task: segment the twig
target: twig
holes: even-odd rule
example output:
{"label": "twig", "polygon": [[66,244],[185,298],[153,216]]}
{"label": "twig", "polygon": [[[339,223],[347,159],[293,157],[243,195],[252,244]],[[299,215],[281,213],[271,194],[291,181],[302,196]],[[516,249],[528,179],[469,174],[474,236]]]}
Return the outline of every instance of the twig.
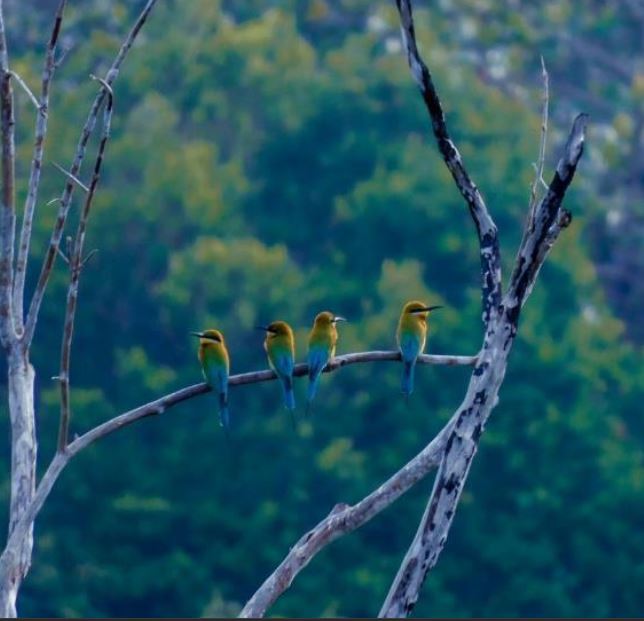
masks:
{"label": "twig", "polygon": [[449,135],[443,110],[429,70],[420,55],[416,41],[411,0],[395,0],[400,16],[402,37],[412,75],[419,88],[432,122],[432,127],[438,148],[459,190],[466,202],[476,227],[480,243],[481,272],[483,285],[482,290],[483,321],[486,326],[494,315],[501,299],[501,272],[500,253],[497,228],[477,187],[471,179],[465,168],[460,154]]}
{"label": "twig", "polygon": [[68,257],[62,251],[59,246],[57,249],[58,256],[59,255],[68,266],[70,262]]}
{"label": "twig", "polygon": [[92,249],[82,261],[81,264],[81,269],[85,267],[93,257],[97,255],[99,251],[98,249]]}
{"label": "twig", "polygon": [[72,181],[87,193],[89,190],[88,186],[84,184],[81,180],[70,172],[66,170],[61,166],[55,162],[52,162],[52,165],[56,168],[68,178]]}
{"label": "twig", "polygon": [[580,114],[575,119],[561,157],[547,191],[535,209],[533,230],[531,234],[525,235],[519,250],[504,303],[506,309],[515,309],[510,312],[517,312],[524,303],[531,291],[544,259],[562,227],[559,223],[559,212],[564,195],[573,178],[578,163],[583,153],[586,126],[589,118],[587,114]]}
{"label": "twig", "polygon": [[[33,338],[38,316],[57,253],[57,249],[60,243],[69,209],[74,188],[74,183],[69,181],[66,185],[62,195],[59,209],[50,240],[49,245],[27,315],[23,340],[29,344]],[[71,175],[78,176],[85,155],[86,147],[95,125],[100,107],[103,103],[107,93],[107,88],[102,88],[92,104],[86,121],[81,133],[70,171]],[[111,86],[118,76],[121,66],[133,44],[137,35],[147,19],[157,0],[148,0],[130,32],[127,36],[110,68],[105,77],[105,82]]]}
{"label": "twig", "polygon": [[529,226],[525,229],[531,232],[534,230],[534,223],[535,211],[537,203],[537,193],[539,185],[543,185],[546,189],[548,187],[543,178],[544,167],[548,125],[549,89],[549,79],[543,56],[541,56],[541,60],[543,87],[541,134],[538,160],[534,166],[535,170],[535,178],[531,187],[531,192],[529,206]]}
{"label": "twig", "polygon": [[69,256],[70,278],[68,289],[62,343],[61,347],[60,380],[61,404],[58,443],[58,451],[64,451],[67,445],[69,425],[71,416],[70,401],[70,372],[71,350],[78,297],[80,276],[83,267],[87,261],[95,253],[90,253],[87,258],[83,260],[84,244],[91,207],[97,189],[106,146],[110,136],[111,122],[113,110],[113,93],[109,85],[103,80],[98,79],[107,93],[103,124],[103,131],[99,145],[92,177],[84,205],[80,216],[74,243],[73,253]]}
{"label": "twig", "polygon": [[37,99],[24,80],[14,71],[12,70],[8,72],[14,80],[19,84],[30,100],[39,112],[41,107]]}
{"label": "twig", "polygon": [[15,211],[15,126],[13,97],[3,14],[2,0],[0,1],[0,117],[2,181],[0,227],[0,341],[6,349],[16,337],[13,309],[12,292],[14,249],[16,216]]}
{"label": "twig", "polygon": [[44,144],[47,133],[50,87],[56,67],[55,56],[63,19],[66,0],[61,0],[56,11],[53,25],[46,50],[41,81],[40,101],[30,94],[38,111],[35,123],[33,153],[24,210],[13,288],[15,320],[22,330],[23,323],[25,283],[34,216],[39,188],[44,152]]}

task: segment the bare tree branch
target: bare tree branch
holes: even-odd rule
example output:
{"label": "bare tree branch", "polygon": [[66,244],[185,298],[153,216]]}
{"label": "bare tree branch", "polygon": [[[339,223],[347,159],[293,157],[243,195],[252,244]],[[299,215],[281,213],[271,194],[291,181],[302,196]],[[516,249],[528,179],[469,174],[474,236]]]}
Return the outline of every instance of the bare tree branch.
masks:
{"label": "bare tree branch", "polygon": [[13,288],[14,316],[20,330],[22,330],[24,318],[24,298],[25,282],[34,215],[35,211],[42,168],[44,149],[48,120],[50,87],[56,66],[55,56],[65,8],[66,0],[61,0],[54,16],[54,22],[46,49],[41,81],[40,101],[34,99],[38,111],[35,124],[33,153],[24,210]]}
{"label": "bare tree branch", "polygon": [[505,301],[506,312],[518,312],[530,293],[544,259],[562,227],[570,217],[560,218],[560,208],[565,193],[573,178],[578,163],[583,153],[588,114],[580,114],[575,119],[562,154],[549,187],[536,209],[532,234],[525,236],[518,253]]}
{"label": "bare tree branch", "polygon": [[113,109],[113,94],[111,88],[104,80],[98,79],[107,93],[107,101],[104,112],[103,131],[99,145],[92,177],[84,205],[80,216],[76,234],[73,252],[69,258],[70,278],[68,289],[61,352],[60,371],[59,375],[61,399],[61,405],[58,442],[58,451],[63,451],[67,445],[69,424],[71,416],[70,403],[70,369],[71,351],[81,272],[85,261],[83,257],[85,239],[91,207],[97,189],[106,146],[110,136],[111,124]]}
{"label": "bare tree branch", "polygon": [[13,305],[12,298],[13,266],[16,216],[15,211],[15,130],[14,105],[3,12],[3,0],[0,0],[0,115],[2,182],[0,228],[0,341],[6,349],[14,342],[16,335],[12,309]]}
{"label": "bare tree branch", "polygon": [[85,192],[89,192],[88,186],[76,176],[64,168],[56,162],[52,162],[53,166],[64,175],[71,181],[79,187]]}
{"label": "bare tree branch", "polygon": [[351,506],[341,503],[336,505],[328,516],[310,531],[300,538],[280,564],[253,595],[243,608],[239,616],[243,618],[262,618],[268,609],[290,586],[295,578],[321,550],[340,537],[355,530],[376,516],[427,475],[440,461],[448,435],[454,423],[454,417],[421,452],[376,489],[356,504]]}
{"label": "bare tree branch", "polygon": [[[31,343],[35,329],[40,308],[54,263],[62,236],[74,189],[74,182],[68,181],[63,192],[57,217],[51,237],[50,242],[35,290],[30,305],[26,320],[23,340],[27,344]],[[130,32],[127,36],[110,68],[105,77],[105,82],[111,86],[118,76],[120,69],[140,30],[147,19],[157,0],[148,0]],[[72,165],[69,172],[76,177],[80,170],[85,155],[86,147],[95,125],[99,110],[104,101],[107,89],[103,88],[94,100],[82,131]]]}
{"label": "bare tree branch", "polygon": [[548,123],[549,89],[549,79],[543,56],[541,56],[541,60],[543,87],[542,119],[541,126],[541,135],[538,159],[535,165],[535,178],[531,187],[529,207],[529,224],[524,231],[532,232],[534,228],[534,219],[537,202],[538,188],[543,184],[547,187],[543,179]]}
{"label": "bare tree branch", "polygon": [[466,201],[475,224],[480,244],[481,268],[483,285],[482,292],[483,322],[486,326],[497,308],[501,298],[501,274],[500,251],[496,226],[477,187],[471,179],[465,168],[460,154],[450,137],[446,124],[444,113],[429,70],[421,57],[417,46],[412,8],[410,0],[395,0],[400,16],[402,37],[412,75],[419,88],[431,119],[433,132],[436,139],[438,148],[460,192]]}
{"label": "bare tree branch", "polygon": [[[19,553],[20,543],[33,524],[58,477],[71,458],[96,441],[144,418],[163,413],[175,405],[211,391],[209,384],[201,383],[181,389],[115,417],[99,425],[67,444],[64,450],[57,452],[42,478],[30,503],[17,522],[0,557],[0,583],[5,579]],[[442,443],[442,436],[450,426],[449,422],[438,437],[408,464],[386,483],[387,489],[380,488],[352,509],[338,531],[339,537],[342,528],[347,528],[346,532],[355,529],[393,501],[427,473],[436,462],[436,454]],[[372,351],[352,353],[335,357],[332,363],[325,368],[323,372],[331,372],[348,365],[376,361],[400,361],[400,353],[396,351]],[[476,364],[478,356],[422,355],[417,362],[422,365],[462,366]],[[231,387],[273,380],[277,377],[272,370],[264,370],[230,376],[229,383]],[[305,378],[308,374],[308,365],[303,363],[295,366],[293,376]],[[326,544],[323,536],[319,548],[312,551],[310,558]]]}
{"label": "bare tree branch", "polygon": [[[449,437],[433,490],[415,537],[405,556],[380,612],[380,616],[390,618],[405,617],[413,610],[427,574],[436,563],[445,544],[470,467],[486,422],[498,400],[498,391],[503,380],[512,343],[516,333],[521,306],[529,294],[528,282],[532,285],[548,251],[561,229],[570,223],[570,213],[558,209],[583,151],[584,132],[586,116],[581,114],[575,121],[554,178],[546,195],[537,209],[535,230],[526,237],[526,249],[535,248],[535,252],[518,257],[516,273],[497,320],[487,331],[480,358],[473,372],[466,397],[460,408],[460,415]],[[547,224],[546,214],[554,210],[556,220]],[[523,259],[530,263],[522,264]]]}
{"label": "bare tree branch", "polygon": [[12,70],[9,72],[11,76],[18,84],[23,90],[33,104],[36,109],[39,110],[40,106],[37,99],[29,87],[19,74]]}
{"label": "bare tree branch", "polygon": [[503,380],[512,343],[516,334],[521,306],[529,294],[540,267],[560,231],[570,223],[570,213],[559,209],[565,192],[571,181],[583,149],[586,115],[580,115],[575,121],[554,177],[545,196],[536,209],[534,232],[525,235],[525,255],[519,255],[510,288],[498,313],[498,319],[488,327],[479,361],[471,377],[467,395],[460,409],[461,413],[449,437],[434,488],[414,539],[404,558],[380,612],[381,617],[396,618],[405,617],[413,610],[427,574],[436,563],[445,544],[471,464],[487,420],[498,400],[498,391]]}

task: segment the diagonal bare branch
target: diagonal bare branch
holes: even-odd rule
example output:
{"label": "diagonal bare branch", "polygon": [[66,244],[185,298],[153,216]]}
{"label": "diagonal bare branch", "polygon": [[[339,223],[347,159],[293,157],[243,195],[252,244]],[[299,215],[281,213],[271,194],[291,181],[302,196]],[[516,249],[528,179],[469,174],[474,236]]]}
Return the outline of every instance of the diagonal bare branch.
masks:
{"label": "diagonal bare branch", "polygon": [[9,73],[16,83],[21,87],[32,103],[38,111],[40,107],[38,100],[33,93],[29,87],[19,74],[12,70]]}
{"label": "diagonal bare branch", "polygon": [[575,118],[561,157],[547,191],[535,209],[534,223],[532,233],[524,238],[519,250],[504,303],[506,311],[518,313],[531,291],[543,261],[561,229],[570,218],[561,218],[560,209],[563,198],[574,176],[579,161],[583,153],[587,123],[589,118],[587,114],[580,114]]}
{"label": "diagonal bare branch", "polygon": [[76,176],[65,169],[62,166],[55,162],[52,162],[52,165],[60,172],[64,175],[72,182],[82,189],[85,193],[89,192],[88,186]]}
{"label": "diagonal bare branch", "polygon": [[[30,344],[34,334],[38,316],[62,236],[74,189],[73,181],[68,181],[62,194],[59,209],[49,245],[27,315],[23,339],[26,344]],[[117,78],[122,65],[136,38],[158,0],[148,0],[145,5],[131,30],[127,36],[105,77],[105,82],[111,87]],[[73,161],[69,172],[74,176],[78,175],[85,156],[87,144],[95,126],[100,108],[104,102],[107,91],[104,87],[94,100],[81,134]]]}
{"label": "diagonal bare branch", "polygon": [[440,462],[446,442],[455,420],[453,417],[422,451],[375,490],[356,504],[351,506],[341,503],[336,505],[328,516],[298,540],[281,563],[264,582],[248,601],[240,613],[240,618],[254,618],[263,617],[272,604],[289,588],[295,578],[321,550],[340,537],[354,531],[372,519],[389,506],[418,482],[426,477]]}
{"label": "diagonal bare branch", "polygon": [[500,250],[496,226],[477,187],[470,177],[464,165],[460,154],[449,134],[443,110],[430,72],[420,55],[416,39],[411,0],[395,0],[400,17],[402,37],[412,75],[419,88],[432,122],[432,127],[438,148],[459,190],[466,202],[475,225],[480,244],[483,319],[486,326],[495,315],[501,299],[501,275]]}
{"label": "diagonal bare branch", "polygon": [[107,143],[110,137],[111,123],[113,111],[113,96],[112,89],[104,80],[98,79],[107,94],[107,102],[105,106],[103,124],[103,130],[97,153],[92,177],[83,208],[81,212],[74,243],[73,251],[69,257],[70,279],[67,296],[61,351],[60,371],[59,375],[61,398],[61,405],[58,442],[58,451],[63,451],[67,445],[69,424],[71,416],[70,399],[70,374],[71,350],[79,289],[80,276],[85,262],[83,258],[85,240],[90,212],[98,184]]}
{"label": "diagonal bare branch", "polygon": [[33,153],[26,196],[13,286],[14,310],[15,319],[21,331],[24,319],[24,292],[28,258],[32,232],[33,221],[36,205],[43,161],[45,140],[47,135],[50,89],[56,66],[55,56],[63,19],[66,0],[61,0],[55,13],[53,26],[46,49],[41,81],[40,100],[33,98],[38,111],[35,124]]}

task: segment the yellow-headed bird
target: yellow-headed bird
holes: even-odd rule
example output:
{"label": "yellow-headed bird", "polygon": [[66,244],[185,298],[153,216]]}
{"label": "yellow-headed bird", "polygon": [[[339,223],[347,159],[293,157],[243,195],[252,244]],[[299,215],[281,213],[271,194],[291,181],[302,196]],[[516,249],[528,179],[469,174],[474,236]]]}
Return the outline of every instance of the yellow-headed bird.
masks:
{"label": "yellow-headed bird", "polygon": [[257,326],[257,328],[266,332],[264,346],[270,367],[275,371],[283,387],[285,406],[292,412],[295,408],[295,401],[293,389],[293,373],[295,354],[295,341],[293,331],[285,321],[275,321],[266,326]]}
{"label": "yellow-headed bird", "polygon": [[401,389],[404,395],[408,396],[413,392],[415,364],[419,355],[423,352],[426,342],[428,327],[427,319],[431,311],[443,307],[439,306],[428,306],[418,301],[410,301],[404,305],[399,321],[397,332],[397,341],[403,364],[403,371]]}
{"label": "yellow-headed bird", "polygon": [[316,394],[321,374],[328,362],[334,358],[338,335],[336,324],[340,321],[346,321],[344,317],[336,316],[332,312],[325,311],[320,313],[315,317],[314,324],[309,336],[308,347],[309,383],[307,399],[309,407]]}
{"label": "yellow-headed bird", "polygon": [[219,330],[210,329],[202,332],[191,332],[192,335],[199,337],[200,341],[198,352],[198,356],[205,380],[218,395],[219,399],[219,416],[220,424],[227,430],[230,423],[228,405],[228,382],[230,363],[228,354],[223,335]]}

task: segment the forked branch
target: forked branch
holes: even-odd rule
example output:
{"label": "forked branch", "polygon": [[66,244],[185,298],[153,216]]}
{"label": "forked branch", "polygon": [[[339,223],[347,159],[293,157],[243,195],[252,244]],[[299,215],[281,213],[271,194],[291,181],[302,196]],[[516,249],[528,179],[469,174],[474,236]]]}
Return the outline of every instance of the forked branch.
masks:
{"label": "forked branch", "polygon": [[61,351],[60,371],[59,375],[61,398],[61,405],[58,441],[58,451],[63,451],[67,445],[69,424],[71,416],[70,395],[70,373],[71,351],[81,272],[86,261],[83,257],[85,240],[90,212],[99,181],[106,145],[110,135],[113,106],[113,95],[112,90],[105,80],[98,79],[107,94],[103,123],[103,130],[97,153],[92,177],[82,211],[80,216],[72,252],[68,259],[70,274],[70,280],[68,288]]}
{"label": "forked branch", "polygon": [[[65,186],[63,193],[60,199],[59,209],[45,257],[34,293],[30,305],[26,320],[23,341],[28,346],[32,341],[40,309],[58,251],[69,209],[75,185],[70,178]],[[103,87],[99,92],[94,101],[82,130],[75,154],[69,173],[72,177],[78,177],[85,155],[87,145],[96,123],[99,111],[105,99],[107,91]],[[148,0],[131,30],[125,40],[105,77],[105,82],[111,87],[118,76],[121,66],[133,44],[139,32],[147,19],[157,0]]]}
{"label": "forked branch", "polygon": [[33,152],[19,243],[13,287],[14,318],[21,332],[24,319],[23,312],[26,273],[33,226],[33,222],[40,181],[48,123],[49,103],[50,88],[56,67],[56,52],[63,19],[66,0],[61,0],[58,6],[46,50],[41,82],[40,98],[35,103],[37,110],[35,127]]}
{"label": "forked branch", "polygon": [[[492,315],[493,320],[488,323],[480,358],[471,377],[467,395],[460,409],[459,418],[450,433],[431,495],[414,538],[402,562],[380,611],[379,617],[398,618],[408,616],[418,600],[421,588],[428,573],[436,564],[446,542],[469,471],[486,423],[498,400],[498,391],[505,375],[508,356],[517,330],[520,310],[530,292],[543,261],[562,228],[570,223],[570,214],[561,208],[561,203],[574,174],[583,150],[586,116],[581,114],[575,121],[554,178],[542,200],[536,205],[536,184],[540,183],[545,155],[548,98],[547,73],[543,65],[544,87],[544,106],[542,118],[542,130],[537,177],[528,209],[529,213],[510,287],[504,301]],[[413,22],[405,28],[413,34]],[[404,27],[405,13],[401,12]],[[482,294],[486,295],[484,281]]]}

